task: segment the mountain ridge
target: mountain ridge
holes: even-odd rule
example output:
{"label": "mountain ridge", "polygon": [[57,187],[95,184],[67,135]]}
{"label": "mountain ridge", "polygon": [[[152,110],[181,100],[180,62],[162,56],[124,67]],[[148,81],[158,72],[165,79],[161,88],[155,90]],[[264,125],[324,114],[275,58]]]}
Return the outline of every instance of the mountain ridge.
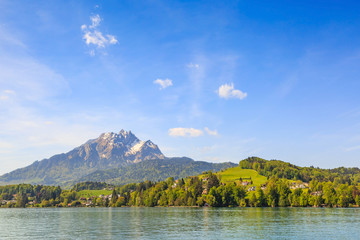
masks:
{"label": "mountain ridge", "polygon": [[38,184],[61,184],[59,183],[70,181],[99,169],[105,169],[119,167],[134,163],[151,159],[164,159],[165,157],[157,146],[151,140],[143,141],[139,139],[130,131],[121,130],[118,134],[112,132],[102,133],[98,138],[89,140],[83,144],[73,149],[66,153],[57,154],[49,158],[34,162],[26,167],[20,168],[0,176],[0,182],[7,183],[17,183],[24,182]]}
{"label": "mountain ridge", "polygon": [[104,182],[116,185],[120,185],[132,183],[136,183],[148,180],[151,181],[162,181],[172,176],[175,179],[184,178],[188,176],[194,176],[200,174],[205,171],[209,171],[218,172],[218,171],[237,166],[239,165],[237,164],[229,162],[217,163],[213,163],[202,161],[196,161],[190,158],[184,157],[173,157],[175,158],[153,159],[133,164],[124,167],[109,169],[97,170],[79,179],[70,185],[80,182],[93,181]]}
{"label": "mountain ridge", "polygon": [[[214,170],[218,171],[226,167],[235,166],[230,163],[219,164],[195,161],[186,157],[187,162],[180,158],[166,158],[160,150],[159,147],[150,140],[144,141],[140,140],[130,131],[126,131],[122,129],[119,133],[109,132],[101,134],[98,138],[92,139],[66,153],[56,154],[49,158],[34,162],[26,167],[20,168],[0,176],[0,185],[24,183],[50,185],[56,185],[65,186],[71,183],[77,183],[81,179],[85,178],[91,181],[95,180],[90,177],[103,175],[101,179],[111,173],[111,180],[120,183],[129,183],[123,176],[127,176],[133,181],[145,180],[146,177],[151,178],[147,180],[162,180],[164,176],[170,176],[170,172],[176,176],[185,177],[194,174],[198,174],[203,171]],[[159,168],[166,164],[168,173]],[[152,160],[149,164],[142,164],[142,163]],[[92,175],[95,171],[97,175]],[[114,173],[119,174],[114,177]],[[182,162],[176,162],[176,159]]]}

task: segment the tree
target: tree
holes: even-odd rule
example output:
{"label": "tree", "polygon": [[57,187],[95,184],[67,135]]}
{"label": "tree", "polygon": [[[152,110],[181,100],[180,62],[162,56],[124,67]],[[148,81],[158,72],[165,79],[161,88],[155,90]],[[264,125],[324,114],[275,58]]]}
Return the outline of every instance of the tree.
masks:
{"label": "tree", "polygon": [[257,207],[258,202],[257,201],[256,195],[257,194],[253,193],[252,194],[250,197],[249,201],[249,205],[252,207]]}
{"label": "tree", "polygon": [[209,190],[213,187],[218,187],[220,184],[220,182],[217,176],[210,171],[208,174],[208,180],[206,185],[206,189],[209,193]]}
{"label": "tree", "polygon": [[115,190],[114,188],[111,196],[111,203],[114,204],[117,202],[118,196]]}
{"label": "tree", "polygon": [[260,188],[259,187],[256,191],[256,196],[257,202],[256,206],[258,207],[262,207],[266,206],[266,198],[264,193],[262,189]]}
{"label": "tree", "polygon": [[26,194],[27,193],[19,193],[17,196],[17,201],[15,206],[19,208],[25,208],[25,207],[28,202],[28,198]]}
{"label": "tree", "polygon": [[359,195],[356,195],[355,200],[356,205],[359,206],[360,204],[360,199]]}

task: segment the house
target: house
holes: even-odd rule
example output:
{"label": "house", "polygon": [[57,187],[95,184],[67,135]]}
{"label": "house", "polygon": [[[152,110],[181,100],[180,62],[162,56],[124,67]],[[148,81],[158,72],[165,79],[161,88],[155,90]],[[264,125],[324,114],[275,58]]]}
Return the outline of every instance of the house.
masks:
{"label": "house", "polygon": [[308,184],[304,183],[298,183],[300,184],[293,182],[292,181],[290,188],[291,189],[297,189],[299,188],[304,189],[308,187]]}
{"label": "house", "polygon": [[256,187],[254,186],[250,187],[249,186],[248,191],[255,191],[256,189]]}
{"label": "house", "polygon": [[243,186],[248,186],[250,183],[248,181],[244,181],[240,184]]}
{"label": "house", "polygon": [[208,193],[207,189],[204,189],[202,192],[203,195]]}
{"label": "house", "polygon": [[316,192],[311,192],[310,195],[314,196],[318,196],[322,195],[323,192],[321,191],[314,191]]}
{"label": "house", "polygon": [[207,202],[206,204],[205,202],[204,207],[210,207],[210,206]]}

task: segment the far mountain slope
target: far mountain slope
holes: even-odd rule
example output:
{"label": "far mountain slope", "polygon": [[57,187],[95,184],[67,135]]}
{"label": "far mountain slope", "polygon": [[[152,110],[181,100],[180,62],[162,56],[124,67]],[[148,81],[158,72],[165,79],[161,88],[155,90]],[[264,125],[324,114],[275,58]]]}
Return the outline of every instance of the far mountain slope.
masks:
{"label": "far mountain slope", "polygon": [[94,181],[105,182],[117,185],[141,182],[146,180],[155,181],[159,181],[164,180],[169,177],[174,177],[175,179],[182,178],[189,176],[199,175],[201,173],[205,171],[210,171],[216,172],[225,169],[237,166],[239,165],[230,162],[222,163],[212,163],[201,161],[195,161],[189,158],[184,157],[182,158],[177,158],[155,159],[141,162],[123,167],[104,170],[98,170],[77,180],[76,182]]}
{"label": "far mountain slope", "polygon": [[27,183],[53,185],[61,185],[66,182],[73,181],[81,177],[89,174],[97,170],[104,169],[108,169],[125,166],[135,163],[152,159],[163,159],[164,157],[158,146],[150,141],[141,141],[130,131],[121,130],[118,134],[110,132],[101,134],[97,139],[93,139],[65,154],[59,154],[41,161],[37,161],[26,167],[15,170],[0,177],[0,183],[4,184]]}

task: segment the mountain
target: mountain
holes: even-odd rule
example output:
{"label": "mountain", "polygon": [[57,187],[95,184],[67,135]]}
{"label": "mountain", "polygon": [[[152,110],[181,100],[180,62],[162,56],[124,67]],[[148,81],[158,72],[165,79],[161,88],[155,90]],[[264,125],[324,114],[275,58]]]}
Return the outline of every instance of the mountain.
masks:
{"label": "mountain", "polygon": [[165,157],[160,150],[157,145],[150,141],[141,141],[130,131],[121,130],[118,134],[110,132],[101,134],[97,139],[89,140],[84,144],[64,154],[59,154],[44,160],[36,161],[32,164],[26,167],[15,170],[0,177],[0,182],[4,184],[15,183],[25,183],[53,185],[61,185],[66,182],[73,181],[81,177],[89,174],[97,170],[115,168],[151,159],[164,159]]}
{"label": "mountain", "polygon": [[35,184],[67,186],[82,181],[102,181],[119,184],[149,180],[156,181],[165,179],[169,177],[179,178],[202,173],[201,172],[210,170],[217,171],[236,165],[232,163],[223,163],[219,164],[197,161],[187,158],[167,158],[163,155],[158,146],[149,140],[145,141],[140,140],[130,131],[121,130],[118,134],[111,132],[101,134],[98,138],[87,141],[86,143],[66,153],[55,155],[47,159],[36,161],[27,167],[21,168],[0,176],[0,185],[10,184],[27,183]]}
{"label": "mountain", "polygon": [[230,162],[220,163],[212,163],[201,161],[195,161],[192,159],[183,157],[181,158],[176,158],[154,159],[137,163],[123,167],[104,170],[98,170],[88,175],[78,179],[76,182],[94,181],[103,182],[119,185],[142,182],[146,180],[155,181],[161,181],[166,179],[169,177],[174,177],[175,179],[184,178],[188,176],[193,176],[198,175],[205,171],[211,171],[216,172],[225,169],[237,166],[239,165]]}

